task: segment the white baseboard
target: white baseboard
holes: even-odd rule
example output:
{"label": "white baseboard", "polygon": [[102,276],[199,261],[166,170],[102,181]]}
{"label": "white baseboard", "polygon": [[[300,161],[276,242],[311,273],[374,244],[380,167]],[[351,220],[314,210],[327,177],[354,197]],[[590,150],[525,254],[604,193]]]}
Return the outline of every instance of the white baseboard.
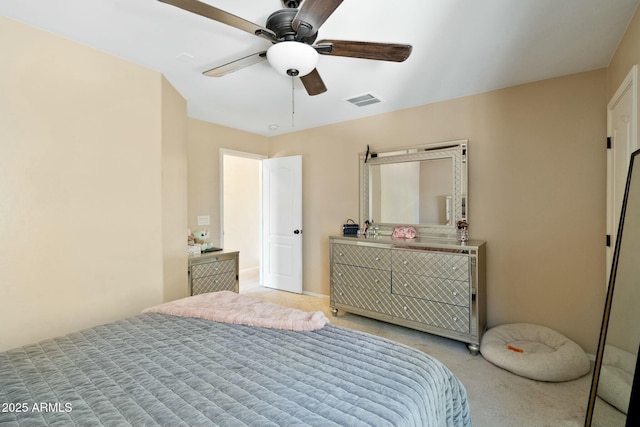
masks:
{"label": "white baseboard", "polygon": [[309,292],[303,291],[303,295],[304,295],[321,298],[327,299],[330,297],[327,295],[320,294]]}
{"label": "white baseboard", "polygon": [[255,267],[253,267],[242,269],[239,270],[239,275],[246,276],[244,275],[250,276],[255,275],[259,275],[260,271],[259,265]]}

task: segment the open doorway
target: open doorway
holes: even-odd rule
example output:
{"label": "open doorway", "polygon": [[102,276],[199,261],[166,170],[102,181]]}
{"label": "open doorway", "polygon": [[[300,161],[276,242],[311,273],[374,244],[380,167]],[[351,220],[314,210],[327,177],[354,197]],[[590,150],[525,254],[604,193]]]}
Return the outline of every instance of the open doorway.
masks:
{"label": "open doorway", "polygon": [[240,293],[254,290],[260,286],[261,234],[261,161],[267,157],[257,154],[221,149],[221,216],[221,243],[225,250],[239,251],[239,289]]}

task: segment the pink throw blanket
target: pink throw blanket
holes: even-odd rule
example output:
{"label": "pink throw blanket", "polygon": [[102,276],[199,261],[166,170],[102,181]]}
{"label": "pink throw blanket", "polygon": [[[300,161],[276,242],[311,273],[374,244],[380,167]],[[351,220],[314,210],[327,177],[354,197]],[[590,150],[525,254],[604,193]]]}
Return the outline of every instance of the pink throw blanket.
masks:
{"label": "pink throw blanket", "polygon": [[198,317],[220,322],[240,324],[276,329],[283,329],[299,331],[308,331],[322,328],[329,320],[321,311],[307,312],[278,305],[228,291],[221,291],[217,292],[201,294],[169,302],[145,309],[142,313],[160,313],[186,317]]}

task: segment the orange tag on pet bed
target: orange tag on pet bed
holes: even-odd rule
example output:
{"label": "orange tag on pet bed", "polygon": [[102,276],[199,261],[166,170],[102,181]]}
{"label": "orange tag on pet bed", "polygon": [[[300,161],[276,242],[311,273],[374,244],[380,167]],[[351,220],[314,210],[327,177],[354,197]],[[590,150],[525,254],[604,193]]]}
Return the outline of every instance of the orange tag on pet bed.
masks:
{"label": "orange tag on pet bed", "polygon": [[520,353],[523,353],[524,351],[525,350],[514,347],[510,345],[507,346],[508,350],[509,350]]}

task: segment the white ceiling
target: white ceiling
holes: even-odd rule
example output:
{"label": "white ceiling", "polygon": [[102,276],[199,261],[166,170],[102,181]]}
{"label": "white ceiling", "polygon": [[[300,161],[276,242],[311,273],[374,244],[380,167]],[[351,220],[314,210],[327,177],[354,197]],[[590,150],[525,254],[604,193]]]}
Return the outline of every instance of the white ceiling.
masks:
{"label": "white ceiling", "polygon": [[[267,40],[154,0],[0,0],[0,14],[63,36],[162,73],[187,100],[190,117],[263,135],[275,135],[402,109],[528,82],[595,69],[607,66],[640,0],[405,0],[400,2],[385,0],[345,0],[321,27],[318,38],[412,44],[413,52],[406,62],[394,63],[321,55],[317,67],[329,91],[316,96],[308,96],[298,78],[294,80],[293,99],[291,79],[276,73],[266,61],[221,77],[204,77],[202,71],[266,49],[271,45]],[[209,4],[263,26],[269,14],[282,7],[281,0],[204,0]],[[344,99],[371,92],[384,102],[364,107],[354,107]],[[271,124],[279,125],[278,130],[269,130]]]}

